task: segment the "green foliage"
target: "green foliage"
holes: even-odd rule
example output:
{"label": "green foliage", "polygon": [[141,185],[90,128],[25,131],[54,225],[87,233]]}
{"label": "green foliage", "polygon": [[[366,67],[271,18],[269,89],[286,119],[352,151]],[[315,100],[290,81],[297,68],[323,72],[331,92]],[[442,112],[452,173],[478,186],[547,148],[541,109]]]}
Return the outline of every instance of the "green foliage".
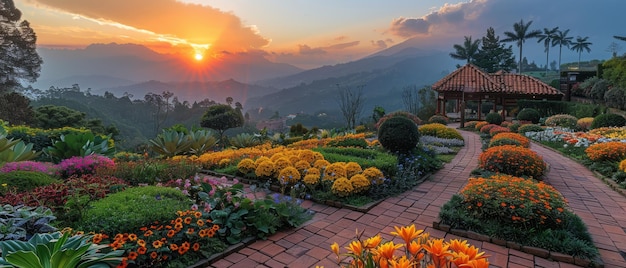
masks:
{"label": "green foliage", "polygon": [[24,96],[17,92],[9,92],[11,93],[1,94],[0,92],[0,120],[4,120],[8,122],[13,125],[33,124],[35,120],[33,108],[30,105],[30,100]]}
{"label": "green foliage", "polygon": [[626,58],[622,57],[615,57],[605,61],[602,65],[602,77],[608,80],[612,84],[617,87],[626,88]]}
{"label": "green foliage", "polygon": [[199,130],[191,131],[187,136],[190,140],[191,144],[188,153],[194,155],[199,156],[215,147],[218,141],[216,137],[209,130],[203,130]]}
{"label": "green foliage", "polygon": [[398,157],[388,153],[372,149],[354,148],[323,147],[322,147],[318,147],[311,150],[319,152],[324,156],[324,159],[332,163],[339,162],[356,162],[364,169],[371,167],[376,167],[386,175],[391,176],[395,175],[397,172]]}
{"label": "green foliage", "polygon": [[562,127],[571,129],[575,129],[577,124],[578,120],[577,118],[571,115],[565,114],[559,114],[548,117],[544,122],[546,126],[557,127]]}
{"label": "green foliage", "polygon": [[303,136],[309,132],[310,131],[301,124],[302,123],[298,123],[296,124],[291,126],[290,128],[289,135],[292,136]]}
{"label": "green foliage", "polygon": [[334,140],[330,141],[326,146],[329,147],[351,147],[366,148],[368,147],[368,143],[365,139],[355,138],[345,138],[347,139]]}
{"label": "green foliage", "polygon": [[438,123],[443,125],[447,125],[449,121],[450,120],[446,117],[441,115],[433,115],[428,119],[428,123]]}
{"label": "green foliage", "polygon": [[252,147],[260,144],[261,140],[253,134],[245,133],[241,133],[229,139],[230,143],[230,145],[235,147],[237,148],[241,148]]}
{"label": "green foliage", "polygon": [[[37,152],[32,150],[33,145],[32,143],[26,144],[21,140],[15,143],[9,148],[4,150],[0,150],[0,163],[5,162],[10,162],[25,161],[35,159],[42,152]],[[1,137],[0,140],[0,147],[5,147],[8,145],[13,143],[13,141],[7,141],[3,142]]]}
{"label": "green foliage", "polygon": [[489,142],[488,147],[500,146],[504,145],[508,145],[521,146],[521,142],[518,141],[518,140],[507,138],[502,138],[498,139],[493,139]]}
{"label": "green foliage", "polygon": [[521,125],[518,129],[518,133],[522,134],[523,135],[527,132],[540,132],[545,130],[540,126],[535,124],[523,124],[525,125]]}
{"label": "green foliage", "polygon": [[98,170],[98,173],[102,175],[110,175],[118,178],[123,179],[132,185],[147,184],[153,185],[159,182],[165,182],[178,179],[187,179],[195,175],[200,172],[201,166],[190,161],[180,160],[165,160],[147,159],[145,160],[130,162],[117,162],[115,170]]}
{"label": "green foliage", "polygon": [[122,260],[123,250],[117,250],[103,253],[110,246],[106,245],[97,245],[90,242],[92,236],[71,236],[69,232],[63,234],[59,232],[48,234],[36,234],[26,242],[22,241],[4,241],[0,242],[0,248],[2,252],[2,258],[0,258],[0,264],[18,267],[38,268],[59,267],[74,267],[78,268],[101,267],[110,267],[119,264]]}
{"label": "green foliage", "polygon": [[221,144],[224,145],[224,139],[223,134],[227,129],[239,127],[243,126],[244,122],[243,116],[240,110],[232,108],[230,105],[222,104],[218,104],[209,107],[208,109],[202,117],[200,124],[203,127],[210,128],[215,130],[219,132]]}
{"label": "green foliage", "polygon": [[[500,125],[503,121],[503,120],[502,116],[498,113],[490,113],[486,115],[485,120],[486,121],[490,124]],[[519,115],[518,116],[519,118]]]}
{"label": "green foliage", "polygon": [[7,190],[11,190],[19,192],[30,191],[37,187],[42,186],[48,185],[59,181],[46,174],[41,172],[31,171],[12,171],[5,173],[0,173],[0,184],[3,185],[0,193],[4,193]]}
{"label": "green foliage", "polygon": [[509,130],[512,132],[518,133],[519,129],[521,126],[522,125],[518,122],[514,123],[513,123],[508,126]]}
{"label": "green foliage", "polygon": [[150,148],[155,152],[163,156],[168,157],[172,157],[176,155],[181,155],[188,151],[191,146],[191,141],[184,133],[171,130],[163,130],[155,139],[149,140]]}
{"label": "green foliage", "polygon": [[73,127],[79,127],[83,125],[86,114],[69,108],[64,106],[45,105],[37,108],[35,112],[35,115],[38,122],[38,126],[45,129],[50,129],[66,127],[66,126]]}
{"label": "green foliage", "polygon": [[0,211],[0,240],[19,240],[26,241],[35,234],[40,233],[46,233],[56,231],[55,227],[48,224],[56,218],[49,208],[41,207],[26,207],[22,205],[14,206],[8,204],[3,206],[2,211]]}
{"label": "green foliage", "polygon": [[539,113],[536,109],[530,108],[524,108],[516,116],[518,120],[523,121],[529,121],[533,123],[533,124],[537,124],[539,121],[541,117]]}
{"label": "green foliage", "polygon": [[390,151],[404,153],[412,151],[419,141],[419,132],[415,123],[409,119],[401,116],[397,116],[388,119],[379,127],[378,134],[378,140],[384,148]]}
{"label": "green foliage", "polygon": [[608,90],[607,90],[604,96],[604,101],[606,106],[618,109],[623,110],[626,108],[626,92],[625,90],[621,88],[614,87]]}
{"label": "green foliage", "polygon": [[55,162],[75,156],[86,156],[94,154],[97,154],[110,157],[114,155],[115,149],[111,142],[110,136],[105,136],[95,135],[90,132],[84,132],[82,133],[72,133],[65,135],[61,135],[59,140],[54,141],[52,146],[48,147],[44,152],[50,156]]}
{"label": "green foliage", "polygon": [[596,116],[593,121],[590,128],[593,129],[604,127],[621,127],[625,125],[626,125],[626,118],[620,115],[616,114],[603,114]]}
{"label": "green foliage", "polygon": [[81,221],[76,224],[78,228],[87,231],[114,233],[119,233],[132,232],[138,229],[142,226],[147,225],[155,221],[164,222],[171,220],[175,212],[185,210],[191,205],[190,200],[177,189],[153,186],[145,186],[141,187],[136,187],[112,194],[102,199],[92,202],[90,207],[85,213]]}

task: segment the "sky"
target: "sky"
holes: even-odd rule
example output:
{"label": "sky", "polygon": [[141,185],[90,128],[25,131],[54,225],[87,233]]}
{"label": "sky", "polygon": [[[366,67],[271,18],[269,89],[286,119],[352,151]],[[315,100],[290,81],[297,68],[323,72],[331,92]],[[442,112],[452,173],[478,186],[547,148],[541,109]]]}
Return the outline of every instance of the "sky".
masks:
{"label": "sky", "polygon": [[[522,0],[477,0],[471,1],[437,0],[135,0],[13,0],[37,34],[39,48],[79,49],[93,43],[131,43],[142,44],[160,53],[178,53],[192,57],[198,54],[208,57],[222,53],[259,52],[272,61],[292,64],[307,69],[356,60],[409,40],[415,46],[425,49],[453,52],[452,46],[463,42],[464,35],[476,39],[484,36],[488,27],[492,27],[502,39],[505,31],[513,31],[513,23],[532,21],[530,29],[558,28],[570,31],[568,37],[589,37],[591,53],[583,52],[581,60],[608,59],[611,55],[609,45],[616,43],[622,55],[626,49],[626,42],[614,39],[613,35],[626,36],[622,11],[626,9],[625,0]],[[523,44],[523,55],[539,65],[546,63],[543,45],[532,39]],[[563,62],[578,60],[578,53],[566,49],[562,52]],[[550,50],[550,61],[558,59],[558,46]],[[516,57],[518,48],[512,43]]]}

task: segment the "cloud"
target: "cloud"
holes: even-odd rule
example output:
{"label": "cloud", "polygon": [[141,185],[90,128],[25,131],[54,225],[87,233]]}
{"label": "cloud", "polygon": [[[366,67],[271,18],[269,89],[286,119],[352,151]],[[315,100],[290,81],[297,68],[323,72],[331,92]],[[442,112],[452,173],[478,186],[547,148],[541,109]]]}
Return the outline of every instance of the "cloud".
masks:
{"label": "cloud", "polygon": [[322,48],[311,48],[310,46],[306,45],[298,45],[299,49],[299,54],[304,55],[322,55],[328,53]]}
{"label": "cloud", "polygon": [[326,49],[331,50],[336,49],[343,49],[359,45],[360,43],[360,41],[352,41],[354,42],[349,42],[336,44],[323,48]]}
{"label": "cloud", "polygon": [[384,49],[388,47],[390,45],[394,43],[394,41],[393,40],[388,38],[388,39],[383,40],[379,40],[375,41],[373,40],[372,39],[371,44],[378,49]]}
{"label": "cloud", "polygon": [[389,32],[394,35],[405,38],[409,38],[418,35],[423,35],[428,34],[430,25],[431,24],[424,19],[420,18],[398,18],[393,20],[390,27],[388,31]]}
{"label": "cloud", "polygon": [[211,48],[217,50],[227,50],[242,51],[261,48],[269,44],[270,40],[262,36],[256,27],[244,25],[239,17],[212,7],[204,5],[183,3],[175,0],[109,0],[105,1],[67,0],[63,1],[53,0],[28,0],[29,4],[42,5],[52,9],[72,14],[79,17],[97,21],[101,23],[134,29],[153,33],[155,40],[166,41],[171,43],[196,44],[210,44]]}

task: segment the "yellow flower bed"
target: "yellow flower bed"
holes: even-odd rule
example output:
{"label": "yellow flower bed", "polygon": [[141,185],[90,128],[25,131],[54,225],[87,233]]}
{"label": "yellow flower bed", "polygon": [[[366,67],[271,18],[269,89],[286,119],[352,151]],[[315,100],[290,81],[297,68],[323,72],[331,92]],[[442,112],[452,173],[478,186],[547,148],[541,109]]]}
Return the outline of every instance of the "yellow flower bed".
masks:
{"label": "yellow flower bed", "polygon": [[589,131],[590,134],[595,134],[600,135],[606,138],[613,139],[626,139],[626,127],[602,127],[604,128],[600,128],[594,129]]}

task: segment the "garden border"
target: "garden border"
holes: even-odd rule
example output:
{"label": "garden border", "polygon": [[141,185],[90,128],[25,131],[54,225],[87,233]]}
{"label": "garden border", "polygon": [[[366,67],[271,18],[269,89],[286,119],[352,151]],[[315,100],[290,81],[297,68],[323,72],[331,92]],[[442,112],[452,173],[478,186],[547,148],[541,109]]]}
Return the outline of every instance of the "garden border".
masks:
{"label": "garden border", "polygon": [[491,243],[512,249],[518,250],[541,258],[578,265],[583,267],[604,268],[604,264],[601,258],[598,256],[593,260],[589,260],[578,258],[565,254],[551,251],[541,248],[529,246],[525,246],[518,243],[497,238],[467,230],[450,228],[450,226],[439,222],[433,222],[433,228],[442,231],[465,238],[477,240],[483,242],[487,242]]}

